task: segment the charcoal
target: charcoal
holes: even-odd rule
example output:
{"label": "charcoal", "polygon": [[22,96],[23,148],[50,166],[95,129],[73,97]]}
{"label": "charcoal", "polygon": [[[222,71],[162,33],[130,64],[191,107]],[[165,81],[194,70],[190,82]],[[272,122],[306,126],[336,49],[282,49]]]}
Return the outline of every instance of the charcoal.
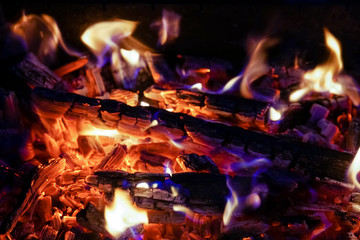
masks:
{"label": "charcoal", "polygon": [[179,164],[184,166],[184,170],[187,168],[191,170],[199,172],[203,171],[207,171],[214,174],[219,173],[219,170],[215,163],[214,163],[210,157],[204,155],[200,156],[194,153],[190,154],[182,154],[177,157],[176,160]]}

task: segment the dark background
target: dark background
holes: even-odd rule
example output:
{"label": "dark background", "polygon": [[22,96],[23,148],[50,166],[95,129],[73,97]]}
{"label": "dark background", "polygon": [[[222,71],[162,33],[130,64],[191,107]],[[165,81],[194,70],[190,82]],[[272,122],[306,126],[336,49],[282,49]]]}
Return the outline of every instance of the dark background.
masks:
{"label": "dark background", "polygon": [[[296,54],[300,56],[304,64],[311,67],[323,61],[328,55],[324,44],[323,27],[327,27],[342,43],[344,64],[346,71],[360,75],[360,5],[350,1],[256,1],[249,3],[213,0],[208,2],[196,1],[172,1],[168,4],[161,1],[138,1],[134,2],[126,1],[119,2],[111,1],[67,1],[61,3],[50,1],[27,2],[9,1],[1,3],[7,22],[15,22],[20,18],[23,10],[29,14],[38,14],[45,13],[54,17],[57,22],[66,42],[77,49],[85,51],[86,49],[80,40],[80,35],[90,24],[100,21],[118,18],[136,21],[140,22],[134,36],[144,43],[160,52],[220,58],[232,62],[236,71],[240,71],[247,61],[246,52],[246,40],[251,36],[259,37],[268,36],[279,38],[281,42],[269,52],[269,62],[275,65],[292,65]],[[174,11],[182,16],[180,37],[173,43],[157,49],[157,32],[150,28],[150,24],[161,17],[162,8]]]}

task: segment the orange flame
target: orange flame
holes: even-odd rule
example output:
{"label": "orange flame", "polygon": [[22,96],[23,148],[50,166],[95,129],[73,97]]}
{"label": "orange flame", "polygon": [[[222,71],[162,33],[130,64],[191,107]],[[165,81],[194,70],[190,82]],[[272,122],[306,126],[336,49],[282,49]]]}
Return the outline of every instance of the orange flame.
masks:
{"label": "orange flame", "polygon": [[335,94],[342,95],[346,94],[353,100],[354,104],[358,105],[359,101],[358,97],[357,90],[353,91],[356,88],[354,82],[346,76],[339,76],[339,75],[343,69],[343,63],[341,57],[341,47],[339,42],[325,27],[324,30],[326,44],[330,52],[330,54],[326,62],[318,66],[314,69],[305,73],[301,84],[300,89],[293,92],[290,96],[290,101],[297,101],[304,97],[307,94],[313,91],[318,92],[329,92]]}
{"label": "orange flame", "polygon": [[162,17],[161,21],[157,21],[152,24],[153,27],[159,28],[159,37],[158,44],[163,45],[167,42],[173,41],[174,39],[178,38],[178,37],[180,33],[180,24],[181,16],[174,12],[163,9]]}
{"label": "orange flame", "polygon": [[[251,84],[256,80],[265,75],[269,72],[269,67],[266,62],[266,55],[265,50],[270,47],[274,45],[276,41],[272,39],[265,38],[260,41],[256,46],[251,55],[249,62],[244,71],[241,82],[240,87],[240,92],[242,96],[249,99],[254,98],[256,93],[254,91],[251,87]],[[257,96],[260,97],[262,96]]]}
{"label": "orange flame", "polygon": [[347,174],[348,179],[351,183],[355,185],[356,188],[360,189],[360,184],[357,177],[360,171],[360,147],[357,153],[354,158],[354,159],[349,168]]}
{"label": "orange flame", "polygon": [[134,206],[127,192],[119,189],[115,190],[114,200],[110,206],[106,206],[105,209],[106,228],[109,233],[113,236],[117,238],[125,231],[129,228],[136,225],[143,223],[148,223],[148,219],[147,212],[144,210],[139,209]]}
{"label": "orange flame", "polygon": [[138,73],[138,68],[146,66],[142,60],[140,52],[150,51],[150,49],[135,39],[131,37],[138,23],[135,22],[117,19],[118,20],[100,22],[92,25],[85,30],[81,37],[82,41],[87,45],[97,58],[97,65],[100,67],[104,65],[108,55],[110,55],[111,70],[115,81],[119,86],[123,86],[127,89],[134,89],[136,84],[136,77]]}
{"label": "orange flame", "polygon": [[12,25],[12,31],[20,36],[24,39],[28,46],[30,51],[37,55],[40,61],[46,63],[54,60],[58,46],[59,46],[68,54],[72,56],[80,57],[81,55],[67,46],[64,41],[58,26],[55,20],[51,17],[49,15],[43,14],[41,16],[30,14],[32,15],[25,15],[25,13],[19,21]]}
{"label": "orange flame", "polygon": [[136,27],[137,23],[135,22],[118,19],[111,21],[107,21],[96,23],[87,28],[83,34],[82,33],[81,39],[90,49],[98,58],[98,63],[100,66],[103,65],[104,56],[110,51],[112,54],[112,58],[116,58],[116,55],[120,54],[119,49],[120,51],[119,44],[124,38],[128,37],[132,34]]}

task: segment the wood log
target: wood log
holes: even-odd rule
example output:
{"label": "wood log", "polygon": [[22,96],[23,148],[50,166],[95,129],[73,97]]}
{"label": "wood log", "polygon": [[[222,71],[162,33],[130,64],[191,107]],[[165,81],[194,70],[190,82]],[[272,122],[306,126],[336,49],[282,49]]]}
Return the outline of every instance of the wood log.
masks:
{"label": "wood log", "polygon": [[19,77],[25,80],[25,82],[31,86],[39,87],[43,87],[53,89],[67,90],[68,88],[66,82],[62,81],[60,77],[59,77],[39,61],[35,55],[29,52],[24,59],[17,64],[13,66],[12,71]]}
{"label": "wood log", "polygon": [[[106,192],[111,196],[115,188],[119,188],[128,189],[134,201],[138,207],[152,210],[163,211],[173,211],[173,206],[178,205],[188,207],[191,211],[207,216],[216,215],[214,216],[222,215],[229,193],[227,185],[229,182],[239,198],[248,196],[257,191],[261,198],[261,213],[265,216],[276,216],[282,211],[286,211],[289,205],[285,205],[288,200],[282,196],[287,196],[291,193],[294,194],[298,191],[302,192],[306,191],[306,181],[294,174],[275,169],[271,169],[262,173],[255,177],[251,176],[237,176],[231,177],[219,174],[201,173],[187,172],[189,173],[176,173],[171,176],[167,174],[135,173],[133,174],[121,171],[99,171],[86,178],[86,182],[90,185],[95,186]],[[301,201],[310,201],[311,198],[302,197]],[[271,211],[266,208],[270,207],[275,210]],[[145,182],[149,187],[143,187]],[[252,212],[250,204],[248,210]]]}
{"label": "wood log", "polygon": [[[353,155],[317,146],[307,143],[302,143],[285,136],[274,136],[259,132],[244,129],[240,127],[229,126],[219,123],[210,122],[184,114],[178,113],[172,113],[165,110],[149,107],[131,107],[121,102],[110,100],[102,100],[89,98],[69,93],[62,93],[42,88],[36,88],[33,92],[33,99],[39,114],[47,117],[58,118],[62,117],[71,118],[84,118],[89,120],[96,126],[103,128],[117,128],[123,134],[127,134],[132,136],[151,137],[169,141],[169,139],[184,139],[184,137],[191,137],[192,141],[202,146],[209,147],[214,150],[232,148],[232,150],[244,149],[243,153],[257,153],[252,155],[257,158],[260,153],[271,160],[273,160],[286,149],[290,156],[291,162],[288,167],[310,177],[328,178],[341,181],[345,181],[346,172],[353,159]],[[149,127],[153,120],[157,120],[158,126],[144,130],[141,126],[148,125]]]}
{"label": "wood log", "polygon": [[144,96],[149,99],[158,101],[165,104],[162,108],[172,109],[176,112],[180,112],[187,113],[194,116],[201,116],[212,120],[219,121],[220,119],[225,122],[224,118],[228,118],[227,121],[235,125],[239,125],[238,119],[247,119],[247,121],[256,121],[264,125],[267,120],[269,105],[268,103],[255,100],[242,98],[234,96],[213,94],[186,90],[170,90],[162,89],[156,86],[152,86],[144,91]]}
{"label": "wood log", "polygon": [[0,225],[0,234],[6,234],[11,232],[15,226],[20,216],[26,212],[32,205],[36,199],[43,191],[43,190],[48,183],[55,180],[65,168],[66,161],[62,158],[51,160],[47,165],[43,165],[34,172],[32,172],[28,178],[24,180],[25,184],[22,192],[18,199],[17,203],[15,204],[14,209]]}

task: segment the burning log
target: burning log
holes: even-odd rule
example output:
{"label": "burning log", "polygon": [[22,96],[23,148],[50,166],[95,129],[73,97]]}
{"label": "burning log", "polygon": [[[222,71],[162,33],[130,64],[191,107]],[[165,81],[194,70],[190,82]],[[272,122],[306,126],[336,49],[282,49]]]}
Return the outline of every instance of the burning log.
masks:
{"label": "burning log", "polygon": [[[269,107],[268,103],[255,100],[236,97],[232,96],[212,94],[185,90],[166,90],[160,89],[155,86],[153,86],[144,91],[144,96],[152,100],[155,100],[165,104],[164,108],[168,109],[172,109],[178,112],[189,113],[192,115],[197,115],[206,117],[214,120],[218,120],[221,117],[233,118],[232,122],[236,122],[239,119],[245,122],[257,121],[260,123],[264,124],[267,118],[267,112]],[[191,113],[195,111],[195,113]]]}
{"label": "burning log", "polygon": [[[230,149],[235,150],[244,149],[242,153],[246,152],[258,156],[265,156],[272,160],[277,158],[286,149],[291,160],[289,167],[311,177],[327,178],[344,181],[347,170],[353,158],[351,154],[337,151],[316,146],[311,144],[298,142],[284,136],[274,136],[237,127],[232,127],[217,123],[213,123],[194,117],[179,113],[172,113],[165,110],[148,107],[130,107],[123,103],[111,100],[102,100],[89,98],[69,93],[65,93],[55,92],[48,89],[38,88],[33,91],[33,99],[39,114],[48,117],[59,118],[64,116],[68,118],[84,118],[89,120],[96,126],[103,128],[116,128],[123,134],[128,134],[132,136],[139,136],[144,137],[149,136],[164,140],[169,140],[169,136],[175,139],[183,139],[183,137],[191,137],[193,143],[212,149]],[[153,120],[157,120],[157,126],[145,129],[141,127],[145,125],[150,126]],[[205,153],[198,153],[202,155]]]}
{"label": "burning log", "polygon": [[200,156],[196,154],[192,153],[193,154],[182,154],[177,157],[176,160],[180,165],[185,172],[186,169],[190,169],[190,170],[199,172],[204,171],[208,171],[215,174],[220,173],[218,168],[214,162],[213,163],[212,159],[207,156],[204,155]]}
{"label": "burning log", "polygon": [[14,209],[8,217],[1,223],[0,228],[0,234],[6,234],[11,232],[15,226],[20,216],[25,213],[34,202],[38,196],[42,193],[45,187],[49,182],[54,181],[57,176],[65,169],[65,159],[55,159],[49,162],[49,164],[43,166],[30,174],[29,179],[27,179],[26,183],[20,196],[19,197]]}

